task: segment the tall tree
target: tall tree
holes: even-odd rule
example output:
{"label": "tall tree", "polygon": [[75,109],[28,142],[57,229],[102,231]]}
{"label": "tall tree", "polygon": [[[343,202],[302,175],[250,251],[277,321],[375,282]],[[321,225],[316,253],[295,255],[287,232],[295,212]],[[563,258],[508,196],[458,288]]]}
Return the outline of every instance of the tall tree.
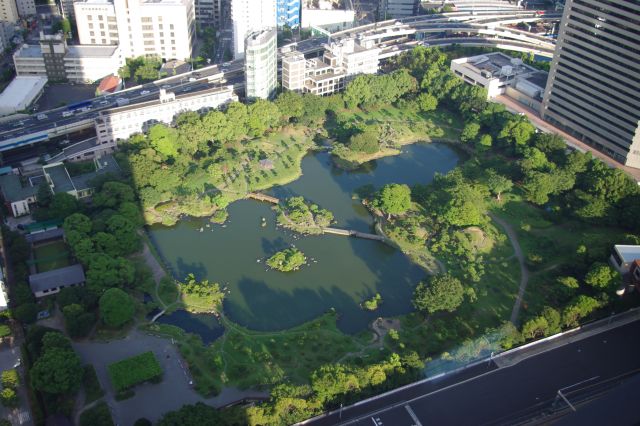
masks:
{"label": "tall tree", "polygon": [[131,297],[123,291],[117,288],[108,289],[100,298],[99,305],[100,315],[104,323],[110,327],[115,328],[119,328],[131,320],[135,312],[135,306]]}
{"label": "tall tree", "polygon": [[413,302],[416,309],[433,313],[439,311],[447,311],[452,312],[456,310],[463,301],[464,293],[464,289],[460,281],[449,274],[434,275],[428,283],[420,282],[414,291]]}
{"label": "tall tree", "polygon": [[411,190],[407,185],[401,184],[386,184],[379,192],[374,200],[374,206],[378,208],[382,211],[387,214],[389,219],[390,219],[392,215],[401,215],[408,211],[411,207]]}

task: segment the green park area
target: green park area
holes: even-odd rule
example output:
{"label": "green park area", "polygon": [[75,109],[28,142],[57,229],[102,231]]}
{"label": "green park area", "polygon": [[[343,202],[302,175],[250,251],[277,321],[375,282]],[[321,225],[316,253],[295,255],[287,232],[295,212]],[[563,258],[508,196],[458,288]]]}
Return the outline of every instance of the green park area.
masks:
{"label": "green park area", "polygon": [[[269,389],[271,400],[242,410],[238,424],[290,424],[423,377],[425,365],[467,362],[551,334],[638,303],[638,295],[616,296],[622,278],[606,263],[613,244],[640,244],[640,188],[623,173],[583,153],[568,151],[562,138],[538,132],[528,120],[486,100],[485,89],[465,84],[449,71],[448,56],[436,49],[420,47],[389,61],[387,74],[356,77],[343,94],[320,98],[285,91],[274,102],[259,100],[251,104],[232,103],[223,111],[181,113],[173,127],[156,124],[145,134],[132,136],[117,155],[128,182],[100,182],[90,206],[69,205],[61,215],[71,254],[86,268],[87,286],[56,295],[70,336],[85,337],[94,324],[109,330],[124,329],[156,307],[216,314],[226,332],[210,345],[177,327],[158,323],[141,325],[147,332],[174,339],[201,394],[212,396],[226,387]],[[255,331],[235,323],[225,311],[226,285],[197,278],[195,271],[181,282],[167,278],[155,283],[145,263],[131,261],[144,248],[138,231],[145,224],[176,225],[183,216],[226,218],[228,204],[249,194],[295,181],[302,173],[301,160],[311,150],[327,150],[321,157],[348,170],[371,159],[400,153],[402,144],[440,140],[458,146],[466,154],[452,170],[427,176],[417,184],[388,183],[355,191],[350,199],[371,220],[386,243],[404,252],[420,273],[403,302],[411,302],[412,312],[390,319],[392,326],[382,328],[373,318],[393,303],[393,295],[371,286],[350,306],[373,319],[370,328],[350,335],[339,328],[342,311],[331,309],[311,321],[281,331]],[[31,348],[33,388],[44,394],[68,393],[80,386],[82,369],[69,344],[58,337],[38,338]],[[331,224],[334,215],[302,197],[291,197],[278,205],[279,223],[304,232]],[[152,352],[108,366],[115,390],[122,391],[163,374]],[[33,323],[35,303],[29,291],[20,291],[15,317]],[[72,383],[57,384],[48,367],[61,358],[59,345],[64,347],[64,371],[77,372]],[[7,246],[20,255],[21,243],[9,232]],[[139,303],[144,290],[161,303]],[[218,229],[190,234],[215,239]],[[28,290],[24,270],[18,287]],[[244,290],[248,297],[255,296],[257,285]],[[240,415],[236,409],[221,415]]]}
{"label": "green park area", "polygon": [[56,241],[40,245],[34,247],[33,252],[36,269],[39,273],[61,268],[70,265],[69,259],[70,255],[68,248],[63,240]]}

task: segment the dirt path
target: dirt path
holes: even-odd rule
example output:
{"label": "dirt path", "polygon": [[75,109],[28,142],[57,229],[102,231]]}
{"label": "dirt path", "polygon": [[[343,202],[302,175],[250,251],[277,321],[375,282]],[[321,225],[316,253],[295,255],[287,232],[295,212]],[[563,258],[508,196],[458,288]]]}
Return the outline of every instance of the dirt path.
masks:
{"label": "dirt path", "polygon": [[529,273],[524,260],[524,256],[515,231],[510,224],[490,212],[489,216],[504,229],[514,249],[514,252],[520,266],[521,276],[519,288],[510,318],[511,323],[515,324],[518,317],[522,302],[523,297],[529,280]]}

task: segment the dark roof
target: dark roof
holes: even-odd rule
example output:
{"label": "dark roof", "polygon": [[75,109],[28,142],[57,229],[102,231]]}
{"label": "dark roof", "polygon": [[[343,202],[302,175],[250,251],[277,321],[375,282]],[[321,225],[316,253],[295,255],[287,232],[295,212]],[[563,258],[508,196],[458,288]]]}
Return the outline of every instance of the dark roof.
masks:
{"label": "dark roof", "polygon": [[7,174],[9,175],[0,176],[0,185],[6,201],[13,202],[20,201],[35,195],[38,191],[38,187],[28,185],[22,180],[20,176],[13,174]]}
{"label": "dark roof", "polygon": [[96,171],[75,176],[71,178],[74,186],[78,191],[84,190],[92,188],[89,181],[99,176],[110,173],[116,175],[120,173],[120,168],[114,157],[110,155],[105,155],[96,160],[98,167]]}
{"label": "dark roof", "polygon": [[32,292],[40,292],[63,286],[67,286],[84,283],[85,277],[83,269],[80,264],[73,265],[41,273],[34,274],[29,276],[29,282]]}
{"label": "dark roof", "polygon": [[27,242],[31,243],[35,243],[47,240],[56,239],[60,238],[64,236],[64,232],[63,228],[57,228],[55,229],[50,229],[43,232],[38,232],[29,234],[25,236]]}
{"label": "dark roof", "polygon": [[43,168],[44,172],[49,176],[53,184],[53,191],[56,193],[67,192],[71,191],[75,189],[70,177],[64,165],[60,163],[60,164],[49,166]]}

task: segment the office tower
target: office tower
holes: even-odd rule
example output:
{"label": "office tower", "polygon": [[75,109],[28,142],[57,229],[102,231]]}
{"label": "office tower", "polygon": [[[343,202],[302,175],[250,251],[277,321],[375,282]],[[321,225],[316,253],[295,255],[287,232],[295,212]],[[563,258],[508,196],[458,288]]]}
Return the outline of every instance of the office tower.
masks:
{"label": "office tower", "polygon": [[262,30],[266,28],[276,28],[276,5],[275,0],[231,0],[231,18],[233,25],[233,51],[235,59],[240,59],[244,57],[245,38],[251,33]]}
{"label": "office tower", "polygon": [[245,40],[245,86],[247,98],[258,98],[267,99],[274,96],[277,88],[277,34],[275,28],[252,32]]}
{"label": "office tower", "polygon": [[633,0],[566,0],[555,53],[540,113],[544,119],[566,131],[570,134],[628,166],[640,168],[640,70],[640,4]]}
{"label": "office tower", "polygon": [[36,15],[36,11],[35,4],[34,0],[15,0],[18,14],[21,17],[26,17]]}
{"label": "office tower", "polygon": [[223,24],[222,20],[223,0],[195,0],[195,13],[196,21],[200,29],[204,29],[208,26],[213,26],[217,29],[221,29]]}
{"label": "office tower", "polygon": [[300,0],[277,0],[277,24],[279,28],[284,27],[285,25],[291,28],[297,28],[300,23],[300,13],[301,7]]}
{"label": "office tower", "polygon": [[195,10],[193,0],[86,0],[74,3],[74,8],[80,44],[119,45],[122,53],[123,57],[156,56],[166,59],[189,59],[192,53],[192,44],[195,38]]}

